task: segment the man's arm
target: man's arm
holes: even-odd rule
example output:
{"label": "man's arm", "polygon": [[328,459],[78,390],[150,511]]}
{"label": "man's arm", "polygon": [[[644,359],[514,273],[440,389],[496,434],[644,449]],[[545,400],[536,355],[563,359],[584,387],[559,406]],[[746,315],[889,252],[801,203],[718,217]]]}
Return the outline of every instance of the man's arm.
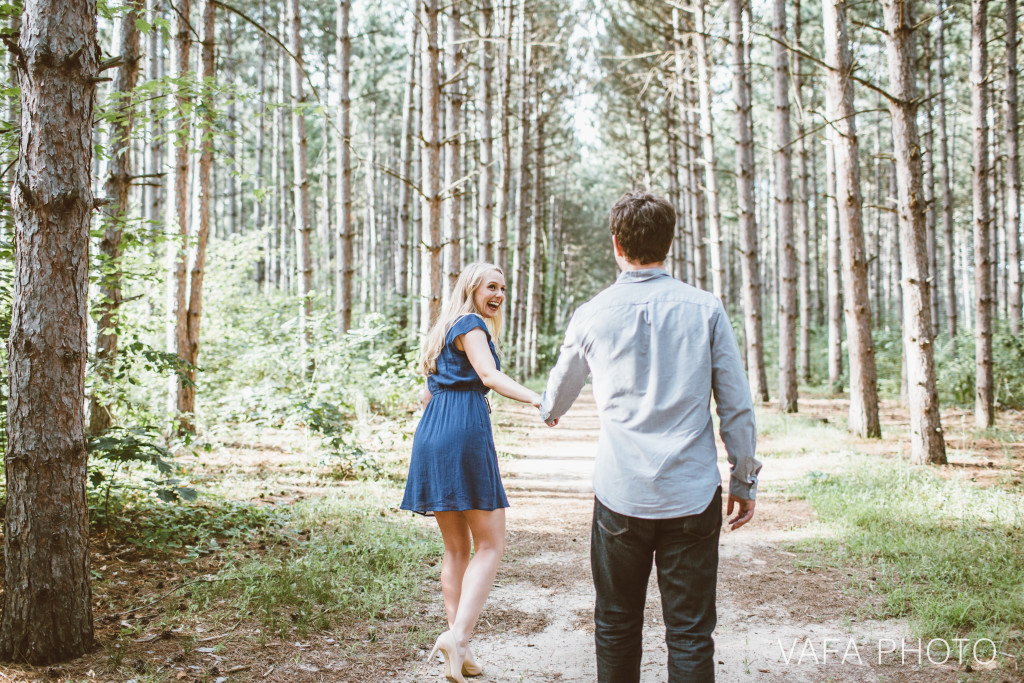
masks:
{"label": "man's arm", "polygon": [[540,412],[542,420],[550,426],[554,426],[560,417],[567,412],[579,394],[590,371],[577,333],[576,316],[574,315],[567,327],[566,334],[555,365],[551,371],[541,399]]}
{"label": "man's arm", "polygon": [[744,372],[740,351],[725,310],[719,302],[712,326],[711,348],[712,354],[712,387],[716,404],[716,411],[720,419],[720,434],[726,449],[731,472],[727,513],[731,514],[734,505],[739,503],[739,514],[729,522],[733,529],[739,528],[753,516],[758,474],[762,465],[756,458],[756,428],[748,378]]}

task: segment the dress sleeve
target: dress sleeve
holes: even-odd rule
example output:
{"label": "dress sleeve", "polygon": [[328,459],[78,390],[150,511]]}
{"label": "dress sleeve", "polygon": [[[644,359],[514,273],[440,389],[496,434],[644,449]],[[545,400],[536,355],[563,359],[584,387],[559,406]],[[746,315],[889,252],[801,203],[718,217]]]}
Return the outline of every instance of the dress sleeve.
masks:
{"label": "dress sleeve", "polygon": [[449,330],[446,336],[446,344],[452,343],[455,338],[477,328],[482,328],[487,336],[488,341],[491,341],[491,335],[486,325],[481,317],[476,314],[467,314],[458,319]]}

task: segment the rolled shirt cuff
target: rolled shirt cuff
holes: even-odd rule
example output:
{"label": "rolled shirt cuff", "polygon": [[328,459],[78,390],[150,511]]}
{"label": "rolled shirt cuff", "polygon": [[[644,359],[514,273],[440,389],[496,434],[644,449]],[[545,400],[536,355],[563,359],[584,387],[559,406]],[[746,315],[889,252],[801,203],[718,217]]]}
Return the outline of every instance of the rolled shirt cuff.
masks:
{"label": "rolled shirt cuff", "polygon": [[730,479],[730,495],[747,500],[755,500],[757,491],[757,478],[753,477],[747,482],[733,475]]}

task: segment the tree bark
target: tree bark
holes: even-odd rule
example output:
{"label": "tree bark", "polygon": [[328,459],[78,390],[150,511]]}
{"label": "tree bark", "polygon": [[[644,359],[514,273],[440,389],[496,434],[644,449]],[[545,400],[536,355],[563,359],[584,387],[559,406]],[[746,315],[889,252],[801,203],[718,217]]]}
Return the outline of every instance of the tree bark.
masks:
{"label": "tree bark", "polygon": [[339,94],[338,123],[339,135],[336,179],[339,225],[335,241],[337,254],[335,275],[336,317],[336,328],[341,333],[346,333],[352,326],[352,277],[354,269],[353,252],[354,228],[352,214],[352,194],[350,64],[351,42],[349,31],[349,19],[351,0],[339,0],[337,11],[336,52],[338,56],[339,82],[338,86]]}
{"label": "tree bark", "polygon": [[479,49],[479,111],[478,116],[480,173],[478,195],[478,260],[485,262],[494,262],[494,172],[492,120],[493,116],[493,88],[492,83],[493,65],[493,8],[490,0],[482,0],[479,21],[480,44]]}
{"label": "tree bark", "polygon": [[736,152],[737,206],[739,214],[739,228],[744,326],[744,343],[748,376],[752,395],[755,400],[764,402],[769,400],[764,358],[759,241],[755,210],[754,185],[754,149],[751,104],[751,93],[746,76],[749,66],[746,62],[744,44],[743,10],[744,0],[730,0],[730,35],[733,60],[733,90],[736,107]]}
{"label": "tree bark", "polygon": [[708,238],[710,249],[712,284],[712,292],[724,302],[725,293],[724,286],[723,241],[718,186],[715,167],[714,132],[711,103],[711,89],[708,58],[708,46],[709,38],[706,18],[707,0],[698,0],[695,5],[696,15],[696,36],[700,117],[705,187],[708,209]]}
{"label": "tree bark", "polygon": [[402,179],[399,183],[398,196],[399,221],[398,230],[399,251],[397,281],[397,292],[400,299],[400,326],[405,328],[409,306],[408,298],[410,292],[409,281],[411,254],[417,243],[410,241],[412,212],[413,164],[415,105],[417,60],[420,28],[417,18],[418,0],[413,0],[410,7],[410,22],[408,42],[408,67],[404,99],[400,159]]}
{"label": "tree bark", "polygon": [[823,24],[825,39],[825,60],[828,65],[826,94],[828,119],[833,129],[839,226],[842,245],[845,314],[848,340],[850,372],[850,400],[849,429],[863,437],[876,438],[881,436],[878,408],[877,375],[872,335],[872,315],[868,296],[867,263],[865,256],[858,148],[851,76],[853,67],[847,32],[846,0],[826,0],[823,4]]}
{"label": "tree bark", "polygon": [[305,102],[303,79],[303,48],[301,34],[300,0],[291,0],[291,49],[293,57],[291,61],[292,143],[293,150],[295,219],[298,241],[297,250],[299,278],[299,294],[301,298],[299,318],[300,350],[304,367],[307,375],[311,374],[313,363],[310,348],[312,344],[312,328],[310,322],[312,311],[312,265],[310,247],[311,226],[307,153],[307,139],[304,108]]}
{"label": "tree bark", "polygon": [[519,177],[517,187],[517,220],[514,285],[515,293],[513,324],[516,354],[516,367],[520,375],[525,371],[524,359],[526,348],[526,313],[528,305],[527,290],[529,265],[527,248],[529,243],[529,189],[531,185],[530,156],[531,128],[530,85],[533,74],[533,58],[529,43],[528,14],[524,11],[521,24],[520,63],[521,76],[519,110],[520,129],[519,162]]}
{"label": "tree bark", "polygon": [[89,227],[94,207],[92,187],[93,111],[99,50],[96,40],[96,4],[91,0],[72,3],[30,0],[25,5],[20,33],[21,137],[15,178],[11,190],[11,207],[15,228],[15,256],[9,349],[8,443],[5,454],[6,506],[4,517],[5,568],[2,619],[0,623],[0,658],[44,665],[82,655],[93,647],[86,490],[87,464],[84,409],[87,336]]}
{"label": "tree bark", "polygon": [[797,262],[795,244],[792,187],[792,167],[789,92],[790,73],[786,34],[786,0],[774,0],[773,24],[775,126],[775,202],[778,232],[779,264],[779,407],[784,413],[798,412],[798,398],[796,340],[797,334]]}
{"label": "tree bark", "polygon": [[917,90],[914,79],[913,13],[912,0],[883,0],[890,85],[889,109],[892,119],[898,202],[900,252],[898,258],[901,269],[903,345],[906,356],[907,390],[911,431],[911,461],[921,464],[946,464],[946,454],[939,410],[932,340],[931,280],[929,272],[921,148],[917,128]]}
{"label": "tree bark", "polygon": [[463,92],[464,48],[461,42],[461,15],[459,2],[452,2],[449,9],[447,50],[448,64],[447,70],[448,92],[446,114],[445,186],[444,212],[445,220],[445,264],[447,272],[447,292],[453,290],[462,268],[461,254],[463,234],[463,226],[461,213],[464,191],[460,172],[463,153],[462,136],[464,96]]}
{"label": "tree bark", "polygon": [[985,82],[987,65],[986,25],[987,0],[971,0],[972,20],[971,27],[970,74],[971,108],[973,131],[973,216],[975,284],[975,350],[976,366],[975,425],[982,430],[994,424],[994,398],[992,352],[992,306],[990,224],[988,178],[988,96]]}
{"label": "tree bark", "polygon": [[[811,340],[812,312],[810,239],[811,231],[810,206],[810,156],[806,131],[807,111],[808,104],[805,100],[804,86],[803,61],[801,57],[793,55],[795,70],[794,89],[798,107],[797,125],[798,177],[798,190],[796,224],[798,253],[799,335],[800,339],[798,368],[800,379],[807,384],[811,382]],[[794,44],[802,49],[801,38],[802,21],[800,0],[794,0],[793,6],[794,22]]]}
{"label": "tree bark", "polygon": [[[175,42],[173,70],[180,81],[176,89],[177,127],[174,133],[175,138],[173,202],[168,204],[168,229],[176,231],[176,236],[168,241],[171,270],[169,309],[174,321],[169,333],[169,347],[181,357],[182,350],[187,347],[187,298],[188,294],[187,269],[189,222],[189,176],[191,133],[191,104],[188,87],[183,84],[190,78],[191,29],[189,18],[191,14],[191,0],[179,0],[174,12]],[[180,410],[181,382],[179,378],[174,383],[174,407]]]}
{"label": "tree bark", "polygon": [[1005,16],[1006,32],[1006,67],[1004,101],[1004,117],[1006,152],[1005,184],[1006,200],[1006,263],[1008,268],[1007,287],[1008,320],[1011,334],[1015,336],[1021,334],[1022,300],[1021,290],[1020,245],[1020,172],[1018,135],[1017,88],[1017,0],[1006,0]]}
{"label": "tree bark", "polygon": [[424,153],[423,158],[423,203],[425,247],[429,265],[428,314],[425,321],[428,327],[436,321],[440,313],[442,300],[441,241],[442,198],[441,193],[441,154],[440,109],[441,91],[439,69],[438,24],[438,0],[424,0],[425,42],[426,55],[423,63],[424,71],[422,82],[424,91],[423,126]]}
{"label": "tree bark", "polygon": [[834,153],[834,133],[829,131],[826,149],[826,198],[827,252],[828,326],[828,353],[829,387],[830,392],[835,393],[842,391],[843,360],[842,355],[843,323],[843,293],[841,245],[839,229],[838,207],[836,199],[836,179]]}
{"label": "tree bark", "polygon": [[[127,215],[134,161],[131,138],[134,116],[132,110],[140,63],[140,40],[136,20],[144,10],[143,0],[131,0],[128,12],[121,18],[120,35],[120,54],[123,62],[118,69],[112,87],[119,101],[119,108],[111,128],[109,148],[110,159],[105,189],[106,196],[113,201],[104,210],[104,232],[100,244],[102,271],[99,284],[99,302],[97,306],[96,363],[97,374],[104,384],[110,381],[117,359],[122,296],[121,247],[123,228]],[[112,425],[111,405],[109,401],[94,393],[90,400],[89,433],[96,436]]]}
{"label": "tree bark", "polygon": [[211,183],[211,172],[213,161],[213,132],[215,107],[213,86],[215,46],[215,22],[216,6],[212,0],[206,0],[203,11],[202,60],[202,96],[201,149],[198,172],[199,192],[199,222],[190,277],[184,343],[178,350],[178,355],[189,364],[185,371],[188,382],[179,383],[178,394],[178,409],[181,428],[192,432],[195,428],[191,418],[195,411],[195,385],[198,356],[202,301],[202,289],[205,270],[205,262],[211,215],[213,187]]}
{"label": "tree bark", "polygon": [[953,174],[947,125],[944,40],[945,26],[945,0],[938,0],[937,12],[939,24],[936,40],[936,64],[938,91],[937,111],[940,138],[939,145],[940,155],[943,227],[946,315],[947,331],[951,340],[955,340],[958,323],[958,292],[956,286],[956,246],[953,217]]}

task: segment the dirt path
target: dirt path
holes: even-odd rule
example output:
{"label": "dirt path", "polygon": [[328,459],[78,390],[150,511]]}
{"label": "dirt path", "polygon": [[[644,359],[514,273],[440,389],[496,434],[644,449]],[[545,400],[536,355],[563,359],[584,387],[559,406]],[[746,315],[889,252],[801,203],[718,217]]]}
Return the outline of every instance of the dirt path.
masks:
{"label": "dirt path", "polygon": [[[809,471],[834,469],[842,463],[837,459],[813,454],[765,460],[755,521],[737,532],[723,532],[718,590],[719,621],[715,636],[718,681],[806,682],[905,681],[937,683],[964,680],[1011,680],[996,673],[929,663],[926,650],[918,664],[917,644],[906,623],[870,621],[860,616],[873,600],[845,591],[855,571],[824,568],[797,569],[785,545],[812,534],[813,513],[805,502],[787,499],[778,486]],[[485,671],[480,682],[590,682],[596,680],[592,623],[593,595],[589,567],[589,530],[592,499],[590,480],[599,425],[593,398],[586,393],[554,431],[543,427],[529,411],[503,402],[494,413],[498,451],[515,456],[501,461],[511,505],[508,518],[508,552],[474,640],[474,650]],[[642,670],[644,682],[666,681],[666,653],[656,581],[649,584]],[[441,681],[441,660],[416,663],[391,681]],[[942,660],[943,650],[935,649],[932,659]]]}

